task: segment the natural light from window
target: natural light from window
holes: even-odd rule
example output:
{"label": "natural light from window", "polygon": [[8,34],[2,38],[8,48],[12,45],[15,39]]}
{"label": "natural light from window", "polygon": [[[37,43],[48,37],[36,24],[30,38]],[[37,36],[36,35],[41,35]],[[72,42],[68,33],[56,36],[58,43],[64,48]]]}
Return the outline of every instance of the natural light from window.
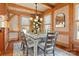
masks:
{"label": "natural light from window", "polygon": [[79,5],[77,5],[76,8],[76,30],[77,28],[76,34],[77,34],[76,38],[79,39]]}
{"label": "natural light from window", "polygon": [[51,23],[51,15],[46,15],[44,18],[45,29],[45,33],[46,32],[50,31]]}
{"label": "natural light from window", "polygon": [[0,27],[5,27],[5,25],[4,16],[0,15]]}
{"label": "natural light from window", "polygon": [[25,29],[27,33],[30,29],[29,30],[30,24],[30,17],[22,17],[21,20],[21,25],[22,29],[21,27],[22,30],[23,28],[25,33]]}

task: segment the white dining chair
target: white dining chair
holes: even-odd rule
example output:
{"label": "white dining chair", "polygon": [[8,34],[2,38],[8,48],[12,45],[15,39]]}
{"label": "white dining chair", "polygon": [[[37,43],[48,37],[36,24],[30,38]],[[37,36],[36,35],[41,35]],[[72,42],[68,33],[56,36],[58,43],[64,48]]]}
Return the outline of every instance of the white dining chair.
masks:
{"label": "white dining chair", "polygon": [[24,55],[28,55],[29,53],[28,52],[29,48],[35,47],[34,46],[34,44],[32,40],[31,41],[32,38],[27,35],[24,34],[24,32],[20,32],[19,35],[21,37],[19,37],[21,41],[21,47]]}

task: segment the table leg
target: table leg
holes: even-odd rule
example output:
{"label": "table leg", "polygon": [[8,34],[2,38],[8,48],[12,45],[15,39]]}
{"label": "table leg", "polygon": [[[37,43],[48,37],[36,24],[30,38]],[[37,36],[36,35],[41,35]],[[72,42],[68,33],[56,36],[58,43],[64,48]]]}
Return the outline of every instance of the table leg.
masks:
{"label": "table leg", "polygon": [[37,56],[37,48],[38,42],[39,41],[35,40],[34,45],[34,56]]}

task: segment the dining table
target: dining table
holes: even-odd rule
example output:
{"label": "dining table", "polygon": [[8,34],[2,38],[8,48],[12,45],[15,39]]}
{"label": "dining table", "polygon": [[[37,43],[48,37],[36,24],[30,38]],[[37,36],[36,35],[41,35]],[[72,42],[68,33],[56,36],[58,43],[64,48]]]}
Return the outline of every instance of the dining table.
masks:
{"label": "dining table", "polygon": [[34,43],[34,56],[37,56],[38,52],[37,54],[38,50],[38,45],[39,41],[40,41],[48,36],[47,35],[46,33],[42,33],[41,35],[41,33],[39,34],[27,33],[25,34],[33,39],[31,39]]}

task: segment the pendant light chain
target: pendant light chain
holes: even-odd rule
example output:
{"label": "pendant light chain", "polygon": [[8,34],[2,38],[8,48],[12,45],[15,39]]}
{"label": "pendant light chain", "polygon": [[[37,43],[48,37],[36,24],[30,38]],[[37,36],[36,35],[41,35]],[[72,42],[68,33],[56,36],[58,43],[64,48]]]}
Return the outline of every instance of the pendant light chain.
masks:
{"label": "pendant light chain", "polygon": [[35,6],[36,10],[36,17],[37,15],[37,3],[35,3],[36,8]]}

